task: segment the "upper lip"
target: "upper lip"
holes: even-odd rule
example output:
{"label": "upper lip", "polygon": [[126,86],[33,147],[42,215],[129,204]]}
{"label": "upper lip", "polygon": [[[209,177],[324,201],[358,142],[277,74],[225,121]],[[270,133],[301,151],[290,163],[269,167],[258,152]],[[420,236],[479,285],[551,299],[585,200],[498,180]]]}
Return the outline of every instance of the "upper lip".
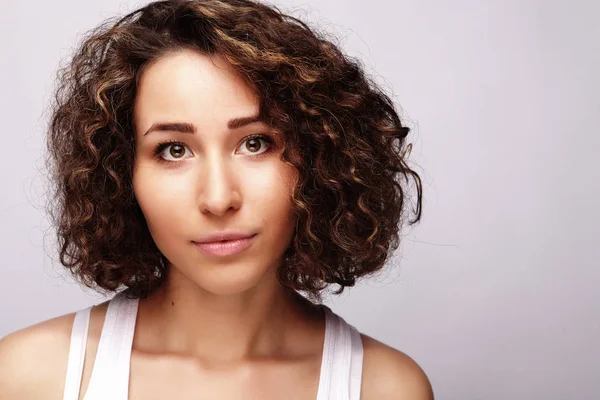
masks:
{"label": "upper lip", "polygon": [[246,238],[250,237],[254,235],[254,233],[247,233],[239,231],[222,231],[224,232],[219,232],[209,235],[203,236],[194,240],[194,242],[199,243],[203,243],[216,242],[224,240],[233,240]]}

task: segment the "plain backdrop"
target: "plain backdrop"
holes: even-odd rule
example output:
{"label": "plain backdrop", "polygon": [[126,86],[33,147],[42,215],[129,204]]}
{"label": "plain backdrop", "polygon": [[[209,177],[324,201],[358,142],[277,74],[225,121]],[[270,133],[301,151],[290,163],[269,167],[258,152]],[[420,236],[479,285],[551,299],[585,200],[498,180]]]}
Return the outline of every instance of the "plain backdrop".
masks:
{"label": "plain backdrop", "polygon": [[[600,94],[600,3],[594,1],[488,0],[334,0],[276,1],[281,8],[337,36],[346,52],[362,59],[367,70],[395,101],[407,124],[412,127],[413,165],[423,178],[425,200],[421,225],[407,231],[401,246],[382,277],[360,284],[326,303],[361,331],[407,353],[423,367],[432,382],[437,400],[600,399],[600,210],[599,128]],[[0,337],[23,327],[103,301],[101,297],[83,290],[68,278],[58,262],[44,208],[43,155],[48,103],[59,62],[66,60],[83,33],[109,17],[130,11],[146,2],[58,0],[43,2],[2,0],[0,18],[1,55],[0,76],[1,149],[0,158]]]}

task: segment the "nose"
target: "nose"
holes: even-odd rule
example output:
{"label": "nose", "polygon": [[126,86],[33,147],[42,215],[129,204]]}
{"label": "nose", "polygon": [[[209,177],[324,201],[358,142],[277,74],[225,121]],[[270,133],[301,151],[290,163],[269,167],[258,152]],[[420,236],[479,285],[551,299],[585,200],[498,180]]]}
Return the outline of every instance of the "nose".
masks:
{"label": "nose", "polygon": [[240,193],[239,180],[235,173],[235,166],[221,159],[209,159],[207,158],[201,168],[202,170],[199,180],[199,190],[198,205],[202,213],[211,214],[218,216],[223,216],[231,209],[235,210],[240,208],[242,198]]}

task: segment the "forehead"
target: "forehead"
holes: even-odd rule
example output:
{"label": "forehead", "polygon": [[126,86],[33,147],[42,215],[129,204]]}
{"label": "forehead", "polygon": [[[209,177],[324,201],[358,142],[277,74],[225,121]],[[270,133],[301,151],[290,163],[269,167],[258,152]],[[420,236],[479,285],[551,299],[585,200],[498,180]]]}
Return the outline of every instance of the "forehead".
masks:
{"label": "forehead", "polygon": [[224,127],[231,117],[257,114],[260,101],[238,71],[221,56],[200,54],[191,50],[182,50],[162,57],[147,67],[140,76],[134,108],[134,117],[138,128],[141,132],[157,120],[185,120],[193,123],[200,127]]}

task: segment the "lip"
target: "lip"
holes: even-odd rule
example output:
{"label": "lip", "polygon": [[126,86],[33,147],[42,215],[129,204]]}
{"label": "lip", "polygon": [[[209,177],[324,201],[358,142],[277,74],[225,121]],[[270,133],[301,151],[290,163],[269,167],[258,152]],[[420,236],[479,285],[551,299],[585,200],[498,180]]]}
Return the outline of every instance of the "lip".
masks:
{"label": "lip", "polygon": [[217,242],[225,240],[234,240],[247,238],[255,235],[255,233],[247,233],[239,231],[224,231],[220,232],[210,235],[204,236],[193,241],[199,243],[208,243]]}
{"label": "lip", "polygon": [[193,241],[195,246],[206,255],[213,256],[230,256],[238,254],[250,247],[254,241],[256,234],[239,238],[235,238],[230,240],[224,239],[226,242],[217,241],[207,242],[199,242]]}

